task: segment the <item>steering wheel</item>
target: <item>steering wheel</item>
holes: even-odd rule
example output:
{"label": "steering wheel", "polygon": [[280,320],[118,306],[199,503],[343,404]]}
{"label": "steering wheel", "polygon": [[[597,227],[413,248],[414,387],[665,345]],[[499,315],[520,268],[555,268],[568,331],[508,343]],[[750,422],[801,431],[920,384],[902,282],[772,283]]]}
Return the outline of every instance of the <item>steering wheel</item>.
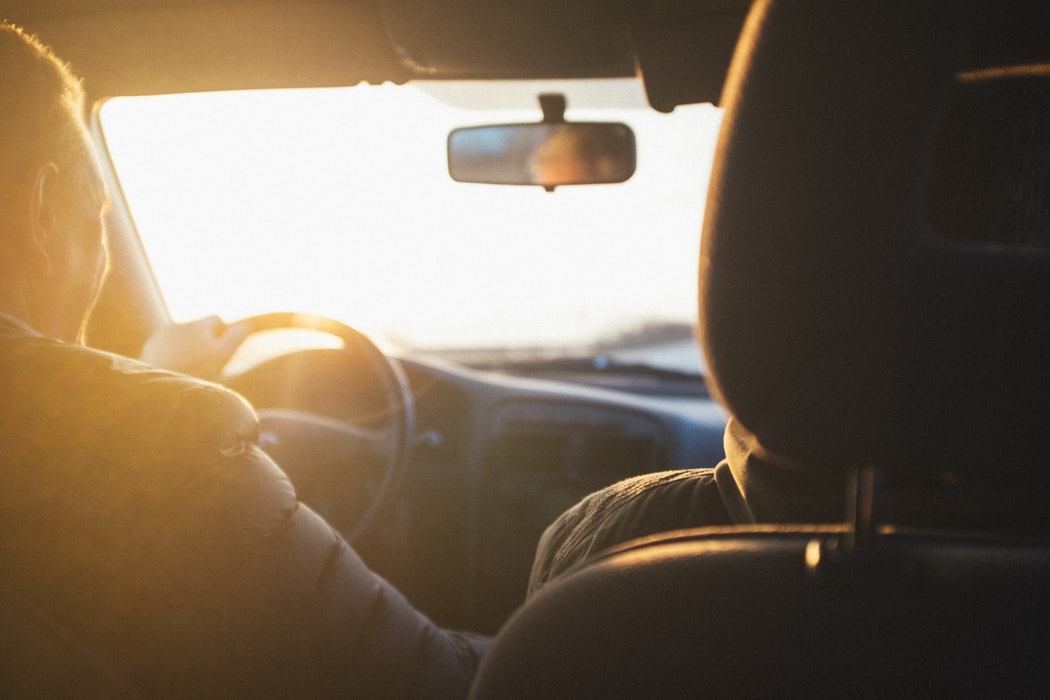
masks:
{"label": "steering wheel", "polygon": [[[248,325],[249,336],[266,331],[286,329],[322,332],[342,340],[342,352],[352,352],[371,376],[370,380],[380,388],[381,401],[358,423],[309,410],[268,406],[257,409],[260,422],[260,445],[290,476],[303,502],[319,513],[351,543],[358,538],[374,519],[398,482],[408,462],[414,427],[414,405],[409,385],[399,364],[389,358],[365,335],[346,324],[326,317],[307,313],[279,312],[250,316],[239,322]],[[230,377],[229,385],[239,390],[237,377]]]}

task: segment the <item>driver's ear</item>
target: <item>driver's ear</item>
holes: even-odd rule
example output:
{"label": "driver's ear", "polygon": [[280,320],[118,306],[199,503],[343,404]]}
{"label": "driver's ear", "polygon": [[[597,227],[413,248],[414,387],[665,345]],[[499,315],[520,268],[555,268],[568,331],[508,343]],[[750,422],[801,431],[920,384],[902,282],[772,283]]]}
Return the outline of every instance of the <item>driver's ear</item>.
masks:
{"label": "driver's ear", "polygon": [[38,169],[31,193],[30,208],[30,252],[31,256],[30,265],[35,269],[39,269],[46,277],[52,274],[51,247],[55,241],[58,218],[57,209],[58,167],[52,161]]}

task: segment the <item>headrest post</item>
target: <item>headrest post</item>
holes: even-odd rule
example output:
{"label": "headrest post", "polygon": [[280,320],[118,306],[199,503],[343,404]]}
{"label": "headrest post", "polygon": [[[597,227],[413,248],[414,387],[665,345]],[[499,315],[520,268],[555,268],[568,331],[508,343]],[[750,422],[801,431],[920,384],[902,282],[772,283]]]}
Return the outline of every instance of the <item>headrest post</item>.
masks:
{"label": "headrest post", "polygon": [[539,100],[543,116],[543,123],[548,124],[560,124],[565,122],[564,115],[567,105],[567,101],[565,95],[560,93],[544,93],[539,95]]}
{"label": "headrest post", "polygon": [[814,539],[807,546],[805,557],[808,573],[824,584],[832,586],[842,594],[880,598],[898,595],[912,585],[915,568],[899,549],[879,548],[877,540],[880,520],[880,503],[882,495],[883,470],[873,465],[863,465],[852,469],[847,490],[847,511],[846,518],[849,529],[840,535]]}
{"label": "headrest post", "polygon": [[870,552],[875,546],[875,539],[880,518],[879,503],[883,479],[882,470],[872,465],[863,465],[853,469],[848,480],[847,495],[847,510],[846,519],[851,527],[845,543],[848,551],[855,553]]}

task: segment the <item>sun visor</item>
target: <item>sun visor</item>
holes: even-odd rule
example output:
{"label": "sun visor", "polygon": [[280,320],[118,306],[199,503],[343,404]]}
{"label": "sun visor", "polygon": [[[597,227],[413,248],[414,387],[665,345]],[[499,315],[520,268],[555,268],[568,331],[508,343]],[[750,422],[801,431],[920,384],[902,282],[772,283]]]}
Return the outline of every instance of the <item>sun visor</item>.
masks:
{"label": "sun visor", "polygon": [[379,0],[378,4],[389,39],[402,61],[419,76],[447,78],[525,78],[614,77],[634,74],[634,62],[624,26],[624,17],[616,5],[600,0],[533,0],[529,2],[493,2],[489,0]]}
{"label": "sun visor", "polygon": [[657,111],[670,112],[676,105],[702,103],[718,104],[735,46],[750,5],[750,0],[727,0],[699,3],[682,0],[664,0],[660,2],[637,2],[630,17],[631,32],[649,103]]}

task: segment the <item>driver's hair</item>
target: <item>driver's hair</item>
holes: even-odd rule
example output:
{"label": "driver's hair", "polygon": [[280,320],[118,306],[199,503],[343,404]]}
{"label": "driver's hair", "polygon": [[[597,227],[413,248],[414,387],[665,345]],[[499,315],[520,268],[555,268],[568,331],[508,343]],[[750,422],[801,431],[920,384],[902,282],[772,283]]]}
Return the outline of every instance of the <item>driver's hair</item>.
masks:
{"label": "driver's hair", "polygon": [[93,159],[86,125],[84,92],[79,78],[45,46],[18,26],[0,21],[0,226],[11,225],[14,217],[27,216],[25,209],[29,191],[40,167],[52,162],[68,177],[65,182],[82,182],[83,167]]}

